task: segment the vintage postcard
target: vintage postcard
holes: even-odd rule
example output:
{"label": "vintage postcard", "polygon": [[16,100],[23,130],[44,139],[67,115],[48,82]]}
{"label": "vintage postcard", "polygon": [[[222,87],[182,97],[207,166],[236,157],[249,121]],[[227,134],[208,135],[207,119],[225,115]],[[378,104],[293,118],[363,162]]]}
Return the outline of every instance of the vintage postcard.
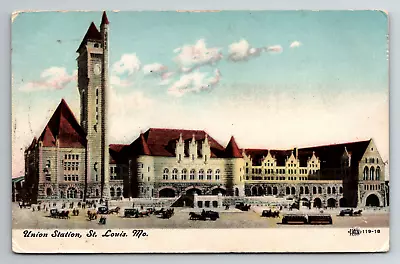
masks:
{"label": "vintage postcard", "polygon": [[101,11],[81,12],[15,12],[12,17],[12,247],[15,253],[32,253],[275,252],[383,252],[389,250],[389,97],[388,13],[377,10],[343,11],[196,11],[132,12]]}

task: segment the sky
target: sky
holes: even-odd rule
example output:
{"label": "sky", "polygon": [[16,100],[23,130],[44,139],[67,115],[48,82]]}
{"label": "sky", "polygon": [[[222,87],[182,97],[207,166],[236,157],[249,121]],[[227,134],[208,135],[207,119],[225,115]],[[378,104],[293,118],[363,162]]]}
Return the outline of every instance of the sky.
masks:
{"label": "sky", "polygon": [[[216,12],[108,12],[110,61],[109,143],[130,143],[150,127],[166,128],[203,129],[225,146],[232,134],[241,148],[282,149],[365,140],[373,138],[384,161],[389,160],[389,114],[388,19],[385,13],[378,11],[226,11]],[[79,96],[76,80],[76,51],[92,20],[99,27],[102,12],[37,12],[19,14],[12,22],[12,143],[12,177],[22,176],[24,169],[23,152],[35,136],[39,136],[63,97],[79,121]]]}

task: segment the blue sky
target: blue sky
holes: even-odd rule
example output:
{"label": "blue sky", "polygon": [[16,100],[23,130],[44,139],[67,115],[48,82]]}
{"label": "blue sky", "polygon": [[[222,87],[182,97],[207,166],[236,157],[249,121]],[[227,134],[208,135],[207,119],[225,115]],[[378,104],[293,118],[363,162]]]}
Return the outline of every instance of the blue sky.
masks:
{"label": "blue sky", "polygon": [[[331,143],[374,138],[383,156],[388,160],[388,23],[386,14],[379,11],[258,11],[251,12],[232,11],[207,13],[171,12],[107,12],[110,23],[110,68],[112,92],[110,115],[111,125],[110,141],[128,143],[134,139],[139,131],[152,127],[175,127],[205,129],[224,144],[233,134],[241,147],[287,147]],[[93,21],[99,26],[102,12],[47,12],[43,13],[23,13],[15,17],[12,28],[13,120],[16,130],[13,136],[13,143],[19,150],[41,132],[61,98],[65,98],[78,117],[78,93],[74,76],[76,68],[76,50],[89,25]],[[16,154],[12,161],[20,159],[21,154]],[[154,69],[150,75],[145,69]]]}

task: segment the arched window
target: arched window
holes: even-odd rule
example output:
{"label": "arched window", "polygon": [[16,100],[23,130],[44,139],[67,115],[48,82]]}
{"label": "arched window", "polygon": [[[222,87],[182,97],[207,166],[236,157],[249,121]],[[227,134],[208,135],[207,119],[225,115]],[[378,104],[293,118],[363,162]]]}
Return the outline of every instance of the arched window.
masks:
{"label": "arched window", "polygon": [[327,194],[331,194],[331,187],[328,186],[327,189]]}
{"label": "arched window", "polygon": [[318,187],[318,194],[322,194],[322,187]]}
{"label": "arched window", "polygon": [[114,197],[115,195],[115,190],[112,186],[110,189],[110,193],[111,197]]}
{"label": "arched window", "polygon": [[305,194],[309,194],[309,189],[307,185],[305,188]]}
{"label": "arched window", "polygon": [[122,191],[120,187],[118,187],[116,191],[117,198],[118,197],[120,197],[122,193]]}
{"label": "arched window", "polygon": [[215,172],[215,180],[220,180],[220,171],[218,168]]}
{"label": "arched window", "polygon": [[172,172],[172,178],[173,180],[177,180],[177,177],[178,171],[175,167]]}
{"label": "arched window", "polygon": [[192,169],[190,171],[190,180],[194,180],[195,178],[195,171],[196,170]]}
{"label": "arched window", "polygon": [[47,188],[46,190],[46,194],[47,196],[51,196],[52,195],[52,191],[51,188]]}
{"label": "arched window", "polygon": [[212,178],[212,171],[213,170],[209,169],[207,171],[207,180],[211,180]]}
{"label": "arched window", "polygon": [[332,187],[332,193],[335,194],[336,192],[336,188],[334,187]]}
{"label": "arched window", "polygon": [[368,180],[369,172],[368,167],[366,166],[363,171],[363,180]]}
{"label": "arched window", "polygon": [[296,194],[296,190],[295,187],[292,187],[291,190],[291,194],[294,195]]}
{"label": "arched window", "polygon": [[163,180],[168,180],[169,171],[168,168],[165,168],[163,172]]}
{"label": "arched window", "polygon": [[187,170],[186,169],[182,169],[181,174],[181,180],[186,180],[187,174]]}
{"label": "arched window", "polygon": [[290,195],[290,188],[288,187],[286,187],[286,195]]}
{"label": "arched window", "polygon": [[375,172],[374,167],[371,167],[370,170],[370,180],[374,180],[375,176]]}
{"label": "arched window", "polygon": [[99,195],[99,189],[96,189],[95,192],[96,197],[100,196]]}
{"label": "arched window", "polygon": [[379,165],[376,169],[376,180],[380,180],[380,168]]}
{"label": "arched window", "polygon": [[303,194],[304,193],[304,189],[301,185],[300,190],[300,194]]}
{"label": "arched window", "polygon": [[339,193],[343,193],[343,187],[339,187]]}
{"label": "arched window", "polygon": [[313,194],[317,194],[317,189],[314,185],[313,190]]}
{"label": "arched window", "polygon": [[199,180],[204,180],[204,170],[202,169],[199,170],[199,174],[198,177],[199,175]]}

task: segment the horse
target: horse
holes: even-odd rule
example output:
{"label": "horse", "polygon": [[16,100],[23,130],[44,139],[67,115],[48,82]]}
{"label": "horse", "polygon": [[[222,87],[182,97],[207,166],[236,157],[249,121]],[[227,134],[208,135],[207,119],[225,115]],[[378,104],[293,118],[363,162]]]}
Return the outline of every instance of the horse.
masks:
{"label": "horse", "polygon": [[88,218],[90,221],[93,220],[97,219],[97,213],[96,211],[92,211],[88,210],[87,213]]}
{"label": "horse", "polygon": [[156,210],[154,211],[154,215],[158,215],[163,213],[165,210],[164,208],[159,209],[161,210]]}

